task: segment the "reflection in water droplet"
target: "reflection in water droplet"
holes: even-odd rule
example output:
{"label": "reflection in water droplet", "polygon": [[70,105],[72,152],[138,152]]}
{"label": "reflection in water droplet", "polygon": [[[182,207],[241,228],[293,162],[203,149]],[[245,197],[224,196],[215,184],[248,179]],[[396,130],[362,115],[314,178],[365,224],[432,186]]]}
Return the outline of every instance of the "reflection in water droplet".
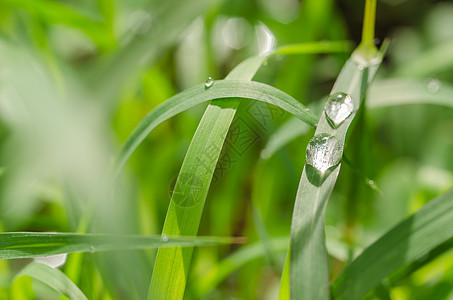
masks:
{"label": "reflection in water droplet", "polygon": [[433,93],[437,93],[439,90],[441,86],[441,84],[439,80],[435,79],[431,79],[428,83],[427,88],[429,92]]}
{"label": "reflection in water droplet", "polygon": [[340,162],[342,157],[343,147],[342,143],[335,137],[325,133],[321,133],[312,138],[308,144],[306,156],[306,174],[309,181],[316,186],[320,186],[331,173],[336,168]]}
{"label": "reflection in water droplet", "polygon": [[338,127],[350,116],[354,109],[354,105],[351,97],[347,94],[339,92],[340,93],[335,93],[330,96],[327,101],[324,109],[327,119],[330,125],[334,128]]}
{"label": "reflection in water droplet", "polygon": [[167,235],[165,234],[163,234],[162,237],[162,241],[164,242],[168,242],[169,239]]}
{"label": "reflection in water droplet", "polygon": [[206,81],[205,82],[205,87],[208,88],[209,88],[213,85],[214,81],[212,78],[213,77],[208,77]]}
{"label": "reflection in water droplet", "polygon": [[94,246],[90,246],[90,251],[91,253],[95,253],[96,251],[96,250]]}

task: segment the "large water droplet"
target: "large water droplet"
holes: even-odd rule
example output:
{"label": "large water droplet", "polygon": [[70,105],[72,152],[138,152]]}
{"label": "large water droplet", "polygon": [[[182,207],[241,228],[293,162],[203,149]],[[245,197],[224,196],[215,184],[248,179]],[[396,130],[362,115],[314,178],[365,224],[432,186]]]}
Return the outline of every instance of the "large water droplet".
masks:
{"label": "large water droplet", "polygon": [[306,155],[306,174],[309,181],[316,186],[320,186],[331,173],[336,168],[340,162],[342,157],[343,147],[342,143],[335,137],[326,133],[321,133],[311,139],[308,145]]}
{"label": "large water droplet", "polygon": [[353,99],[348,94],[339,92],[330,95],[326,103],[324,110],[328,121],[330,125],[334,128],[338,127],[350,116],[354,109]]}
{"label": "large water droplet", "polygon": [[213,85],[214,81],[212,78],[213,77],[208,77],[206,81],[205,82],[205,87],[208,88],[209,88]]}
{"label": "large water droplet", "polygon": [[168,242],[169,239],[167,235],[165,234],[163,234],[162,237],[162,241],[164,242]]}
{"label": "large water droplet", "polygon": [[439,80],[435,79],[431,79],[428,83],[427,88],[429,92],[433,93],[437,93],[439,90],[441,86],[441,84]]}

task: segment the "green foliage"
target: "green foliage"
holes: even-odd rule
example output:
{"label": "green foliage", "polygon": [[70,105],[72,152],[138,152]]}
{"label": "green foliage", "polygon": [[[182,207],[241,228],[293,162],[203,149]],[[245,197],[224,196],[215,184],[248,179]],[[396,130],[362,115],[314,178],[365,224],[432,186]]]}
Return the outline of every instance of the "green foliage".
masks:
{"label": "green foliage", "polygon": [[[96,1],[0,0],[0,231],[0,299],[185,299],[449,299],[453,292],[452,216],[453,154],[453,93],[452,52],[453,4],[446,2],[418,1],[274,0],[245,1],[231,0],[146,1],[100,0]],[[351,113],[338,120],[333,103],[341,103]],[[64,257],[59,268],[51,260]]]}

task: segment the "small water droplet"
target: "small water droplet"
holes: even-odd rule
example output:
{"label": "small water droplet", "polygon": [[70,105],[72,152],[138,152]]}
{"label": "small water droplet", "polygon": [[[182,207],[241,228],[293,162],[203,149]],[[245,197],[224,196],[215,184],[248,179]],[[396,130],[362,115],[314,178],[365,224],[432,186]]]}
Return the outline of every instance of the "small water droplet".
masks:
{"label": "small water droplet", "polygon": [[94,246],[90,246],[90,253],[95,253],[96,251],[95,247]]}
{"label": "small water droplet", "polygon": [[214,79],[213,81],[212,77],[208,77],[206,81],[205,82],[205,86],[206,88],[210,88],[214,83]]}
{"label": "small water droplet", "polygon": [[360,69],[360,71],[364,70],[365,66],[363,64],[359,64],[357,67],[359,71]]}
{"label": "small water droplet", "polygon": [[162,237],[162,241],[164,242],[168,242],[169,239],[167,235],[165,234],[163,234]]}
{"label": "small water droplet", "polygon": [[306,175],[308,179],[313,185],[320,186],[331,173],[336,168],[340,162],[342,157],[343,147],[342,143],[335,137],[326,133],[321,133],[311,139],[308,145],[306,155]]}
{"label": "small water droplet", "polygon": [[439,80],[435,79],[431,79],[428,83],[427,88],[429,92],[433,93],[437,93],[439,90],[441,86],[441,84]]}
{"label": "small water droplet", "polygon": [[269,62],[268,62],[267,58],[263,63],[263,66],[267,66]]}
{"label": "small water droplet", "polygon": [[352,99],[349,94],[339,92],[333,94],[328,98],[324,109],[327,119],[329,123],[333,128],[337,128],[350,116],[354,109],[354,105]]}

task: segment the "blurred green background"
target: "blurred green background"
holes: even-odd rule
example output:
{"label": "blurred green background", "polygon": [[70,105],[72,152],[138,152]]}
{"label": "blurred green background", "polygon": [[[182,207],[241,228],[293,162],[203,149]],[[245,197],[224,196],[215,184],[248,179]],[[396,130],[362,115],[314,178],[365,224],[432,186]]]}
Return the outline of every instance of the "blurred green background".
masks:
{"label": "blurred green background", "polygon": [[[173,187],[186,152],[206,105],[202,104],[174,117],[153,131],[132,156],[115,187],[106,193],[103,185],[106,174],[119,148],[142,118],[156,106],[180,91],[203,82],[209,77],[220,80],[243,59],[278,46],[313,41],[350,40],[352,50],[360,41],[364,1],[298,0],[211,1],[203,0],[162,1],[128,0],[65,1],[43,0],[0,0],[0,226],[4,231],[101,232],[144,234],[160,234]],[[222,152],[204,210],[199,235],[246,236],[251,245],[196,248],[186,293],[188,298],[225,299],[276,299],[289,235],[294,200],[305,159],[305,148],[313,132],[295,138],[270,156],[262,153],[269,140],[290,117],[280,109],[256,102],[244,101],[239,109]],[[345,153],[352,164],[344,164],[327,210],[326,231],[333,277],[349,258],[392,226],[453,185],[453,109],[431,105],[400,105],[393,107],[365,110],[350,132]],[[434,94],[441,88],[453,84],[453,2],[447,1],[408,0],[378,0],[376,31],[376,45],[389,37],[391,44],[375,84],[388,79],[413,79],[423,83]],[[118,253],[83,255],[81,263],[69,256],[62,268],[90,299],[145,299],[156,251],[129,251]],[[302,102],[313,106],[328,93],[349,53],[276,56],[270,58],[253,79],[279,88]],[[453,299],[453,252],[447,252],[411,275],[402,277],[391,288],[391,299]],[[0,261],[0,298],[8,298],[12,278],[27,261]],[[273,242],[274,253],[265,252],[256,232],[265,229]],[[35,291],[40,299],[59,299],[51,291],[35,282]],[[366,184],[365,177],[373,180],[379,191]]]}

